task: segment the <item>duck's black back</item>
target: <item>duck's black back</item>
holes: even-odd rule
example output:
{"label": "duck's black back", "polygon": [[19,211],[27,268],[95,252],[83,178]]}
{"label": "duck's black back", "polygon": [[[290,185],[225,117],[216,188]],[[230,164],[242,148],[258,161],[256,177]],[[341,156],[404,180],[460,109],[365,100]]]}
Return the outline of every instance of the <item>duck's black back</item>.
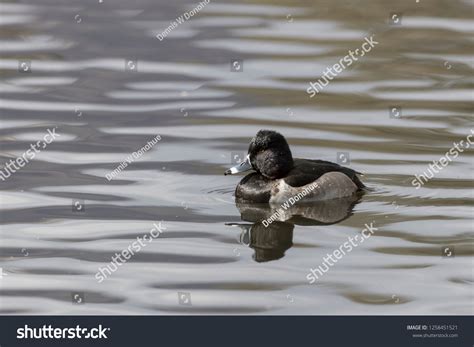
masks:
{"label": "duck's black back", "polygon": [[352,169],[338,165],[338,164],[326,161],[320,160],[298,159],[294,159],[294,166],[293,168],[284,179],[286,183],[293,187],[299,187],[313,182],[326,173],[335,171],[344,173],[346,175],[356,184],[359,189],[361,189],[365,187],[356,175],[360,173]]}

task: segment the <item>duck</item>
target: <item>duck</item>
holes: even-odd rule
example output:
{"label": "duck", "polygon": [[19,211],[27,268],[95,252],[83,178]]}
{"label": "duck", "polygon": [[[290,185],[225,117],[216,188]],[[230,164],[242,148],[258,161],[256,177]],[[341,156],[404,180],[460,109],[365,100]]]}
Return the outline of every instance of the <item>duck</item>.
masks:
{"label": "duck", "polygon": [[235,201],[242,203],[293,204],[297,203],[335,199],[349,197],[364,191],[366,187],[358,177],[362,173],[329,161],[308,159],[301,159],[293,158],[289,145],[284,136],[274,130],[259,130],[250,142],[247,156],[237,165],[226,170],[224,175],[232,175],[252,170],[254,171],[245,176],[238,184],[235,190]]}

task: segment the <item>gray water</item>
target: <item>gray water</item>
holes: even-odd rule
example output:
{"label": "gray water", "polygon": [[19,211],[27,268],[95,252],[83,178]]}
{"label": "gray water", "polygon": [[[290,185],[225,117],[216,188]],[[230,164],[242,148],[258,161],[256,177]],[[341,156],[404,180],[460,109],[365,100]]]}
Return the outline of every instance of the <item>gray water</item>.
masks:
{"label": "gray water", "polygon": [[[419,190],[410,182],[470,133],[473,123],[472,1],[248,1],[244,2],[210,1],[200,12],[174,29],[161,41],[157,38],[176,18],[197,6],[198,2],[141,0],[67,1],[38,0],[2,2],[0,12],[1,166],[19,156],[55,126],[60,136],[26,165],[0,184],[2,220],[0,244],[0,314],[473,314],[473,209],[472,205],[473,151],[468,148]],[[275,129],[287,137],[295,157],[336,161],[342,151],[347,165],[365,174],[362,179],[370,189],[357,201],[316,204],[264,229],[258,218],[269,214],[268,208],[235,205],[233,191],[241,177],[222,175],[246,150],[251,137],[261,128]],[[380,44],[344,71],[313,99],[306,92],[308,84],[373,34]],[[327,256],[371,223],[379,230],[340,260],[312,285],[305,276]],[[160,222],[166,229],[100,284],[95,277],[97,270]],[[162,139],[109,182],[105,176],[157,135]],[[402,13],[400,26],[387,24],[392,12]],[[401,117],[390,117],[390,108],[401,109]],[[240,71],[230,71],[234,60],[240,64]],[[21,62],[29,64],[28,72],[20,71]]]}

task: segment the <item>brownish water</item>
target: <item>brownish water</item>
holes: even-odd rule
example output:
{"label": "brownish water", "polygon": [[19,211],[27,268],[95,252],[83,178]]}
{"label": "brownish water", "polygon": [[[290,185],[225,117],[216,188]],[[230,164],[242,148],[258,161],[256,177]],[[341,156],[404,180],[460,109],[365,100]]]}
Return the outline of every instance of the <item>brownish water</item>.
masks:
{"label": "brownish water", "polygon": [[[466,150],[419,190],[410,182],[473,129],[472,1],[247,1],[243,2],[213,1],[160,42],[155,36],[170,26],[170,22],[198,3],[179,1],[67,1],[2,1],[0,13],[1,48],[1,164],[20,155],[56,125],[61,136],[22,169],[0,184],[2,217],[0,240],[0,313],[63,314],[472,314],[473,216],[472,202],[473,150]],[[295,157],[336,161],[340,151],[351,159],[345,164],[365,174],[363,181],[372,189],[357,202],[317,205],[286,222],[276,222],[266,229],[256,222],[269,211],[234,204],[233,191],[240,177],[223,177],[233,158],[246,151],[250,138],[261,128],[275,129],[286,135]],[[321,94],[310,99],[305,89],[327,69],[373,34],[380,44],[331,81]],[[310,268],[320,266],[324,256],[361,231],[366,223],[374,223],[379,231],[346,255],[312,286],[305,278]],[[100,284],[94,276],[114,255],[144,235],[160,220],[167,230]],[[105,176],[159,133],[160,142],[109,182]],[[31,61],[31,73],[18,72],[19,60]],[[387,25],[391,13],[402,13],[401,25]],[[231,72],[231,60],[243,61],[243,72]],[[389,108],[401,107],[402,118],[390,118]],[[137,61],[138,71],[125,71],[127,60]],[[75,200],[86,207],[79,212],[72,207]],[[451,256],[442,253],[448,246]],[[82,305],[73,299],[82,296]]]}

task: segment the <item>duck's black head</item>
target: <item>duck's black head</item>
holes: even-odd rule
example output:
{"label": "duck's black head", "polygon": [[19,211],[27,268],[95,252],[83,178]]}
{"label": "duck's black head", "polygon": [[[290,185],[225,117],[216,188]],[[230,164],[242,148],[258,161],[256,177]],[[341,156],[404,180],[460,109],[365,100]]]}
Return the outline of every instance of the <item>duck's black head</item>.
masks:
{"label": "duck's black head", "polygon": [[248,153],[246,160],[238,166],[237,166],[226,171],[226,175],[253,169],[269,179],[275,179],[285,177],[288,172],[293,168],[293,158],[288,144],[285,138],[277,132],[269,130],[260,130],[250,142]]}
{"label": "duck's black head", "polygon": [[293,160],[290,148],[284,136],[275,131],[267,130],[260,130],[251,141],[248,152],[251,164],[255,171],[270,179],[274,179],[284,177],[293,167]]}

